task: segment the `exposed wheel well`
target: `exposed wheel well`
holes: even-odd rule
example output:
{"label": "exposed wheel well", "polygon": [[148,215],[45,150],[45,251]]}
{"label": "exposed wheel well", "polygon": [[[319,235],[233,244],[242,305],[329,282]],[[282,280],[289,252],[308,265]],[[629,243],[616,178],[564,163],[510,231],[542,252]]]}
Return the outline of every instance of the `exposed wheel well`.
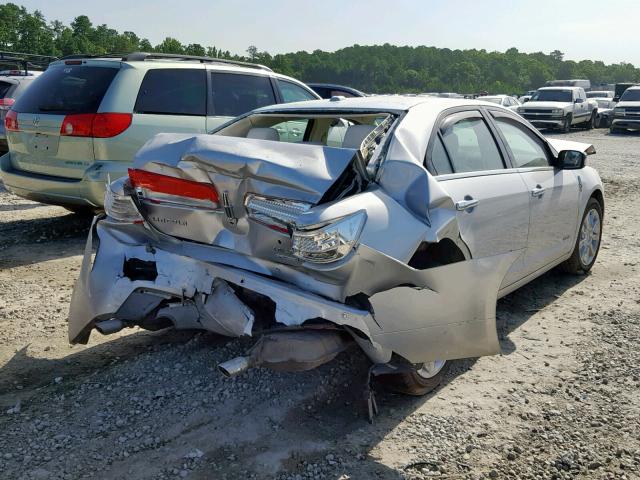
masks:
{"label": "exposed wheel well", "polygon": [[464,254],[455,242],[448,237],[436,243],[421,242],[408,263],[410,267],[421,270],[463,261],[466,259]]}

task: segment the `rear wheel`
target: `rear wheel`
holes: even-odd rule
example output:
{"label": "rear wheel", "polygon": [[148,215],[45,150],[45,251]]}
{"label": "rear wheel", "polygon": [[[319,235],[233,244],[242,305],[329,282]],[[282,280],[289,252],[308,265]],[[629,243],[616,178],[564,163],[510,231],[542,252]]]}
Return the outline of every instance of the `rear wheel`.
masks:
{"label": "rear wheel", "polygon": [[411,366],[411,370],[396,374],[392,374],[382,375],[378,377],[379,382],[387,389],[396,392],[416,396],[422,396],[432,391],[439,386],[447,372],[450,363],[445,360],[437,360],[430,362]]}
{"label": "rear wheel", "polygon": [[572,120],[572,116],[573,115],[569,114],[564,118],[562,128],[561,126],[561,131],[564,133],[569,133],[571,128]]}
{"label": "rear wheel", "polygon": [[569,273],[576,274],[587,273],[592,267],[597,257],[600,248],[602,229],[603,210],[601,205],[595,198],[591,198],[587,204],[582,219],[582,221],[572,256],[562,264],[562,269]]}

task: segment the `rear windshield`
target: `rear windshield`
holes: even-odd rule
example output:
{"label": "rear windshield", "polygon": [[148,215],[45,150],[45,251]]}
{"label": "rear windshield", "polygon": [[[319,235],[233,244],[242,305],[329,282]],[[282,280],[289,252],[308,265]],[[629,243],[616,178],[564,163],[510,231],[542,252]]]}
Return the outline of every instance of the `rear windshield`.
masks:
{"label": "rear windshield", "polygon": [[14,84],[9,82],[4,81],[0,81],[0,98],[5,98],[9,92],[9,91]]}
{"label": "rear windshield", "polygon": [[620,100],[623,101],[640,101],[640,89],[629,89],[625,91]]}
{"label": "rear windshield", "polygon": [[19,99],[13,107],[15,111],[22,113],[44,113],[57,114],[80,113],[96,113],[108,87],[119,70],[116,68],[78,65],[65,65],[57,67],[50,68],[35,80],[27,91]]}

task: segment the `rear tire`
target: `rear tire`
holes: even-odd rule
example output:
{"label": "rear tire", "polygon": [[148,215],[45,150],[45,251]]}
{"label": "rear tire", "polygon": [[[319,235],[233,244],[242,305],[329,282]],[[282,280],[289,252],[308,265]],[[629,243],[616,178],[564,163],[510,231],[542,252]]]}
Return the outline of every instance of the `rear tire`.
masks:
{"label": "rear tire", "polygon": [[603,217],[603,208],[599,201],[594,198],[590,198],[583,214],[578,235],[572,256],[561,265],[562,270],[568,273],[575,274],[585,274],[589,272],[596,260],[599,250],[601,242]]}
{"label": "rear tire", "polygon": [[573,115],[569,114],[563,119],[563,124],[561,128],[561,132],[564,133],[569,133],[571,129],[572,120],[572,116]]}
{"label": "rear tire", "polygon": [[401,373],[382,375],[376,378],[387,389],[394,392],[415,396],[423,396],[437,388],[441,383],[448,370],[450,362],[446,361],[438,361],[412,366],[412,370]]}

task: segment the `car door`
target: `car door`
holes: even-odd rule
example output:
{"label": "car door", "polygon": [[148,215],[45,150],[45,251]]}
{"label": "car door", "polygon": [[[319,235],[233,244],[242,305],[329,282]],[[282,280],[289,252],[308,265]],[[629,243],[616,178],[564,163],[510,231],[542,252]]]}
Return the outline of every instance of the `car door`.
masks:
{"label": "car door", "polygon": [[503,287],[512,283],[521,276],[522,260],[527,243],[529,224],[529,192],[520,174],[509,168],[494,136],[481,112],[476,109],[452,114],[441,123],[427,165],[428,169],[434,174],[455,203],[461,237],[468,247],[473,258],[489,257],[516,251],[522,254],[511,267],[504,278]]}
{"label": "car door", "polygon": [[581,123],[585,120],[589,113],[588,110],[588,104],[586,100],[586,95],[583,91],[576,89],[578,90],[574,90],[574,119]]}
{"label": "car door", "polygon": [[257,73],[253,74],[216,70],[211,69],[209,73],[209,89],[206,128],[210,132],[230,119],[260,107],[272,105],[277,103],[276,96],[271,79],[268,75]]}
{"label": "car door", "polygon": [[552,164],[553,156],[545,140],[516,117],[494,110],[491,114],[496,128],[505,144],[515,171],[519,172],[529,192],[530,212],[529,232],[523,273],[531,274],[557,261],[573,249],[579,216],[578,203],[580,184],[577,171],[555,169]]}

